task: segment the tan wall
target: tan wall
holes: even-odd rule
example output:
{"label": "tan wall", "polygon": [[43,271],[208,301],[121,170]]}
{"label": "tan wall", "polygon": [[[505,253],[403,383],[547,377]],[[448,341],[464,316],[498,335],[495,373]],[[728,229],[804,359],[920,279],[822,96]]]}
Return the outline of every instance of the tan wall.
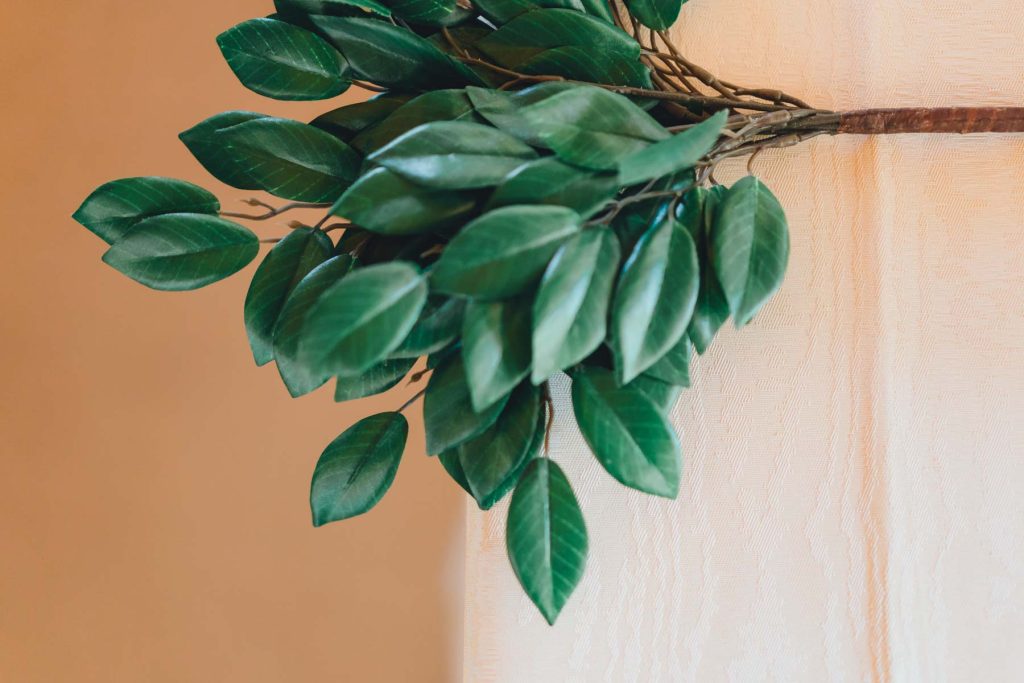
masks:
{"label": "tan wall", "polygon": [[[45,681],[436,681],[453,679],[461,643],[461,497],[436,463],[422,456],[422,429],[415,423],[410,448],[393,489],[381,506],[366,517],[314,531],[308,519],[308,480],[320,450],[359,415],[393,404],[397,399],[336,406],[326,391],[299,401],[289,400],[272,366],[256,370],[247,348],[241,314],[247,274],[198,292],[177,294],[151,292],[100,264],[103,244],[68,217],[93,187],[110,178],[148,174],[180,176],[221,192],[176,139],[177,132],[216,112],[238,107],[303,118],[330,104],[295,105],[264,100],[239,86],[220,57],[213,38],[221,29],[270,10],[270,0],[182,0],[166,3],[4,0],[0,5],[0,139],[0,228],[4,237],[0,262],[0,681],[15,683]],[[230,207],[241,194],[227,191]]]}

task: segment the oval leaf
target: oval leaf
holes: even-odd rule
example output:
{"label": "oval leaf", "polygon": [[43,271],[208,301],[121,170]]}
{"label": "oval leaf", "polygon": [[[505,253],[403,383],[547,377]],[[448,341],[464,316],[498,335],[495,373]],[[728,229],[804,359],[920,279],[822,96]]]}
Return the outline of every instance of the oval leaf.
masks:
{"label": "oval leaf", "polygon": [[715,185],[708,189],[696,188],[684,196],[684,208],[679,220],[690,232],[694,239],[700,264],[700,286],[693,314],[688,329],[688,336],[699,353],[704,353],[719,330],[729,317],[730,312],[728,302],[715,273],[711,258],[710,236],[717,208],[726,190],[725,186]]}
{"label": "oval leaf", "polygon": [[396,138],[422,124],[437,121],[450,121],[461,120],[481,122],[477,115],[465,91],[461,89],[446,89],[432,91],[419,95],[402,106],[382,121],[355,137],[352,142],[352,146],[363,153],[368,154],[384,146]]}
{"label": "oval leaf", "polygon": [[490,303],[470,302],[467,306],[463,328],[463,358],[474,411],[481,412],[507,395],[530,372],[530,308],[527,301],[519,300],[501,302]]}
{"label": "oval leaf", "polygon": [[550,157],[546,157],[522,165],[507,176],[497,188],[488,203],[487,208],[524,204],[538,204],[562,206],[572,209],[584,217],[594,214],[616,195],[620,187],[617,177],[613,174],[594,173],[569,165]]}
{"label": "oval leaf", "polygon": [[449,451],[460,444],[482,433],[493,424],[504,408],[508,400],[508,394],[483,411],[477,412],[473,409],[463,361],[459,354],[448,358],[437,367],[430,379],[424,398],[423,410],[427,453],[434,454]]}
{"label": "oval leaf", "polygon": [[398,348],[391,353],[391,358],[415,358],[431,354],[444,348],[454,341],[460,334],[466,305],[465,300],[458,298],[445,299],[440,297],[432,297],[428,301],[415,325]]}
{"label": "oval leaf", "polygon": [[357,399],[385,392],[398,384],[407,374],[415,364],[416,358],[387,360],[374,366],[361,375],[348,377],[339,377],[337,381],[334,400],[340,402]]}
{"label": "oval leaf", "polygon": [[645,26],[656,31],[662,31],[671,27],[678,17],[682,5],[687,0],[624,0],[630,13]]}
{"label": "oval leaf", "polygon": [[692,167],[711,150],[717,141],[728,116],[728,110],[722,110],[705,121],[666,139],[631,154],[619,161],[619,179],[623,185],[633,185],[664,176]]}
{"label": "oval leaf", "polygon": [[404,104],[410,100],[410,96],[399,94],[384,94],[367,101],[342,106],[319,116],[311,121],[311,125],[331,134],[345,142],[349,143],[362,132],[382,121]]}
{"label": "oval leaf", "polygon": [[231,111],[218,114],[179,134],[179,138],[203,167],[212,175],[222,182],[236,188],[253,190],[262,189],[262,184],[249,173],[250,165],[244,157],[244,150],[238,151],[229,148],[217,134],[221,131],[246,122],[270,117],[258,113],[243,111]]}

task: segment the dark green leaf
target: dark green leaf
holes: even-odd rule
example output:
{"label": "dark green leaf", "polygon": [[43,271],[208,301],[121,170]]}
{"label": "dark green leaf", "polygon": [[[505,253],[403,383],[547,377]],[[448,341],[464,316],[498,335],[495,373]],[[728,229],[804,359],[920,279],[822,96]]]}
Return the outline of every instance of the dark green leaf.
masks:
{"label": "dark green leaf", "polygon": [[590,48],[594,60],[604,56],[618,54],[638,61],[640,56],[640,45],[628,34],[607,22],[570,9],[539,9],[521,14],[502,26],[492,34],[478,42],[475,47],[504,67],[514,69],[549,49],[571,46]]}
{"label": "dark green leaf", "polygon": [[438,458],[444,468],[451,478],[462,488],[472,496],[472,493],[461,464],[457,450],[453,449],[438,454]]}
{"label": "dark green leaf", "polygon": [[465,192],[428,189],[410,182],[386,168],[376,168],[359,178],[342,196],[331,210],[332,214],[345,217],[364,228],[381,234],[394,235],[412,234],[435,230],[455,225],[476,207],[475,196]]}
{"label": "dark green leaf", "polygon": [[[653,225],[661,223],[668,214],[669,210],[675,203],[675,198],[671,196],[658,196],[648,199],[634,202],[622,207],[611,224],[619,238],[624,253],[631,253],[639,240]],[[659,193],[669,191],[681,192],[693,184],[695,178],[692,171],[687,171],[654,181],[648,190],[653,193]]]}
{"label": "dark green leaf", "polygon": [[677,496],[681,472],[681,460],[678,440],[673,430],[656,405],[642,392],[631,385],[619,386],[611,372],[597,368],[587,368],[573,374],[572,397],[574,412],[581,432],[597,458],[610,474],[625,485],[647,493],[672,498]]}
{"label": "dark green leaf", "polygon": [[432,188],[455,190],[492,186],[501,182],[506,175],[526,161],[536,158],[536,152],[532,148],[508,134],[485,125],[467,122],[435,121],[415,128],[369,156],[367,160],[385,167],[413,182]]}
{"label": "dark green leaf", "polygon": [[688,330],[689,337],[699,354],[706,351],[716,333],[729,317],[729,305],[717,279],[711,259],[710,236],[716,211],[725,190],[725,186],[715,185],[709,189],[695,188],[684,197],[684,206],[680,221],[687,227],[694,239],[700,263],[700,286],[694,311]]}
{"label": "dark green leaf", "polygon": [[318,100],[333,97],[345,91],[351,84],[346,74],[347,65],[344,59],[331,45],[315,34],[282,21],[263,18],[243,22],[218,36],[217,42],[228,64],[242,83],[248,88],[262,95],[283,100]]}
{"label": "dark green leaf", "polygon": [[711,150],[719,138],[722,128],[728,117],[728,110],[723,110],[701,123],[680,133],[631,154],[619,161],[619,177],[622,185],[633,185],[664,176],[692,167]]}
{"label": "dark green leaf", "polygon": [[519,293],[539,279],[552,256],[563,243],[579,230],[581,218],[570,209],[553,206],[511,206],[494,210],[468,224],[446,247],[436,265],[431,277],[431,286],[441,292],[470,295],[482,299],[505,298]]}
{"label": "dark green leaf", "polygon": [[233,150],[229,149],[223,140],[217,135],[219,131],[253,120],[268,118],[266,115],[244,111],[228,111],[214,116],[181,133],[179,138],[204,168],[217,179],[235,188],[252,190],[261,189],[261,185],[247,173],[248,166]]}
{"label": "dark green leaf", "polygon": [[175,291],[196,289],[220,280],[235,273],[255,258],[259,248],[258,238],[250,231],[230,221],[204,214],[177,213],[160,215],[143,220],[112,244],[102,258],[105,263],[138,282],[154,289]]}
{"label": "dark green leaf", "polygon": [[456,354],[445,359],[432,374],[424,398],[423,410],[427,453],[434,454],[445,452],[482,433],[492,425],[504,408],[508,400],[508,394],[482,412],[476,412],[472,406],[464,363],[460,355]]}
{"label": "dark green leaf", "polygon": [[465,90],[478,114],[499,129],[529,144],[538,146],[542,145],[541,139],[537,137],[531,124],[521,113],[521,109],[558,93],[584,86],[580,86],[562,81],[552,81],[535,85],[513,93],[499,90],[475,87],[469,87]]}
{"label": "dark green leaf", "polygon": [[362,398],[384,392],[396,386],[407,374],[417,361],[414,357],[409,359],[387,360],[372,367],[362,375],[347,377],[339,377],[337,381],[334,400],[340,402]]}
{"label": "dark green leaf", "polygon": [[666,382],[647,375],[642,375],[632,381],[628,386],[641,392],[650,399],[662,414],[668,414],[675,405],[684,387]]}
{"label": "dark green leaf", "polygon": [[638,378],[648,376],[677,386],[686,387],[691,386],[690,365],[692,358],[692,345],[688,336],[684,335],[664,356],[651,366]]}
{"label": "dark green leaf", "polygon": [[660,140],[668,138],[670,134],[649,115],[623,96],[595,87],[578,87],[546,98],[523,109],[522,113],[539,137],[562,159],[573,164],[597,170],[615,170],[619,160]]}
{"label": "dark green leaf", "polygon": [[259,188],[277,196],[302,202],[330,202],[336,200],[357,177],[361,161],[357,153],[337,138],[313,126],[295,121],[268,117],[246,122],[220,130],[215,136],[227,150],[228,157],[238,162],[240,173],[258,184]]}
{"label": "dark green leaf", "polygon": [[452,121],[459,120],[481,122],[481,118],[477,116],[464,89],[448,89],[427,92],[415,97],[378,124],[358,135],[352,142],[352,146],[365,154],[375,151],[398,137],[422,124],[437,121]]}
{"label": "dark green leaf", "polygon": [[612,304],[612,346],[622,382],[628,382],[651,366],[669,351],[684,335],[694,307],[699,285],[699,269],[695,247],[689,233],[672,218],[666,217],[661,223],[653,226],[638,242],[623,269]]}
{"label": "dark green leaf", "polygon": [[314,269],[294,287],[280,313],[273,337],[273,351],[279,372],[291,396],[300,397],[322,386],[332,375],[328,372],[315,372],[299,360],[299,348],[300,334],[308,312],[323,293],[351,271],[354,261],[349,255],[340,255],[332,258]]}
{"label": "dark green leaf", "polygon": [[595,350],[605,338],[609,300],[620,258],[618,240],[609,229],[593,229],[582,232],[561,247],[551,261],[544,275],[534,303],[532,343],[533,355],[532,381],[537,385],[553,374],[582,360]]}
{"label": "dark green leaf", "polygon": [[737,327],[747,324],[781,286],[788,260],[790,247],[787,222],[781,206],[772,193],[756,177],[748,176],[740,180],[727,192],[717,212],[711,236],[712,256],[716,274],[727,299]]}
{"label": "dark green leaf", "polygon": [[[343,106],[326,113],[313,120],[310,124],[333,135],[351,145],[353,139],[362,132],[387,118],[393,112],[410,100],[410,96],[402,95],[384,94],[367,101]],[[352,145],[357,151],[359,146]]]}
{"label": "dark green leaf", "polygon": [[604,0],[477,0],[473,3],[487,19],[499,26],[504,24],[524,13],[540,8],[561,8],[579,11],[601,18],[609,23],[613,22],[611,13],[607,4]]}
{"label": "dark green leaf", "polygon": [[342,16],[342,17],[355,16],[365,17],[368,13],[384,17],[390,17],[391,13],[388,7],[374,0],[275,0],[274,4],[278,11],[285,14],[299,13],[313,15]]}
{"label": "dark green leaf", "polygon": [[530,372],[530,306],[526,300],[511,300],[503,302],[488,303],[470,302],[466,310],[463,328],[463,359],[473,407],[476,412],[483,411],[507,395]]}
{"label": "dark green leaf", "polygon": [[292,290],[311,270],[331,257],[334,247],[330,240],[323,232],[305,227],[291,232],[269,252],[255,273],[246,297],[244,308],[244,317],[251,348],[257,365],[262,365],[273,359],[273,336],[279,316]]}
{"label": "dark green leaf", "polygon": [[299,357],[312,371],[347,376],[362,374],[382,360],[401,343],[416,321],[428,295],[426,281],[417,268],[405,262],[394,262],[357,269],[327,289],[308,312],[301,334]]}
{"label": "dark green leaf", "polygon": [[618,193],[619,185],[615,174],[593,173],[561,162],[551,157],[546,157],[525,164],[516,169],[497,187],[488,204],[489,208],[519,204],[547,204],[569,207],[584,217],[594,214]]}
{"label": "dark green leaf", "polygon": [[645,88],[651,88],[650,70],[638,58],[621,52],[595,53],[592,48],[581,45],[569,45],[548,49],[534,56],[517,67],[522,73],[538,75],[558,75],[573,80]]}
{"label": "dark green leaf", "polygon": [[460,335],[466,305],[465,300],[460,298],[431,297],[428,301],[415,325],[400,346],[391,354],[391,358],[414,358],[430,354],[445,348]]}
{"label": "dark green leaf", "polygon": [[404,416],[396,412],[387,412],[364,418],[337,437],[325,450],[317,463],[312,480],[310,500],[314,526],[318,527],[330,522],[342,520],[365,513],[377,504],[392,484],[401,459],[408,435],[408,425]]}
{"label": "dark green leaf", "polygon": [[93,191],[73,215],[74,219],[110,245],[141,221],[152,216],[171,213],[217,214],[220,209],[220,204],[215,196],[202,188],[184,181],[160,177],[136,177],[120,179],[106,183]]}
{"label": "dark green leaf", "polygon": [[630,13],[638,19],[643,25],[656,31],[662,31],[671,27],[677,19],[682,5],[687,0],[624,0]]}
{"label": "dark green leaf", "polygon": [[434,24],[441,23],[456,10],[456,0],[385,0],[387,4],[395,15],[410,22],[425,24]]}
{"label": "dark green leaf", "polygon": [[581,510],[569,482],[557,464],[545,458],[537,458],[528,465],[514,491],[509,509],[506,537],[509,558],[522,587],[549,623],[553,624],[583,575],[588,549],[587,533]]}

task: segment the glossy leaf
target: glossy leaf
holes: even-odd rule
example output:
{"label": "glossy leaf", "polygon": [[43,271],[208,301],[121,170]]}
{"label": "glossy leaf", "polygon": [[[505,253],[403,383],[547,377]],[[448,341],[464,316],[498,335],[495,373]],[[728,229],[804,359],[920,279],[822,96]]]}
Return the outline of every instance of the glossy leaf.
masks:
{"label": "glossy leaf", "polygon": [[781,286],[788,260],[790,247],[787,222],[781,206],[772,193],[756,177],[748,176],[740,180],[727,192],[717,212],[711,236],[712,257],[716,274],[724,292],[737,327],[747,324]]}
{"label": "glossy leaf", "polygon": [[391,8],[393,14],[409,22],[424,24],[434,24],[441,23],[455,11],[457,6],[455,0],[386,0],[385,4]]}
{"label": "glossy leaf", "polygon": [[216,215],[220,209],[220,203],[214,195],[202,188],[187,182],[170,178],[156,177],[136,177],[120,179],[106,183],[92,192],[73,215],[74,219],[110,245],[140,222],[153,216],[171,213],[187,213]]}
{"label": "glossy leaf", "polygon": [[560,248],[546,269],[533,306],[533,324],[532,341],[533,359],[532,380],[535,385],[547,379],[553,374],[583,360],[601,344],[605,337],[609,301],[620,257],[618,241],[609,229],[592,229],[580,233]]}
{"label": "glossy leaf", "polygon": [[230,111],[218,114],[179,134],[179,138],[186,146],[196,159],[209,173],[222,182],[236,188],[253,190],[261,189],[261,184],[249,174],[249,165],[236,150],[231,149],[217,134],[226,129],[250,121],[269,117],[262,114],[244,111]]}
{"label": "glossy leaf", "polygon": [[343,57],[329,44],[314,33],[282,21],[262,18],[246,21],[222,33],[216,40],[228,64],[244,86],[260,94],[280,100],[318,100],[333,97],[345,91],[351,83],[347,76],[347,65]]}
{"label": "glossy leaf", "polygon": [[547,50],[569,46],[585,47],[591,50],[593,59],[599,59],[600,55],[619,54],[638,61],[640,56],[640,45],[634,39],[622,30],[607,22],[570,9],[538,9],[517,16],[475,45],[477,49],[493,59],[501,66],[514,69]]}
{"label": "glossy leaf", "polygon": [[691,386],[690,366],[692,358],[692,345],[688,335],[684,336],[665,354],[639,377],[651,377],[677,386],[686,387]]}
{"label": "glossy leaf", "polygon": [[445,359],[432,374],[425,393],[423,411],[427,453],[437,454],[447,451],[482,433],[492,425],[504,408],[509,398],[508,394],[479,413],[472,406],[465,367],[461,355],[456,354]]}
{"label": "glossy leaf", "polygon": [[461,465],[457,449],[452,449],[438,454],[438,459],[451,478],[463,489],[469,494],[473,495]]}
{"label": "glossy leaf", "polygon": [[361,161],[357,153],[335,137],[313,126],[296,121],[267,117],[246,122],[220,130],[215,136],[228,150],[230,157],[237,160],[242,174],[258,184],[259,188],[277,196],[302,202],[330,202],[336,200],[357,177]]}
{"label": "glossy leaf", "polygon": [[352,142],[352,146],[364,153],[368,154],[386,145],[396,138],[422,124],[437,121],[452,121],[461,120],[481,123],[464,89],[447,89],[427,92],[414,98],[399,108],[381,122],[357,136]]}
{"label": "glossy leaf", "polygon": [[726,190],[724,186],[717,185],[707,189],[697,187],[686,195],[680,221],[690,232],[697,248],[700,265],[700,287],[692,318],[688,328],[688,335],[699,354],[705,352],[716,334],[729,317],[729,305],[718,281],[711,259],[710,237],[718,205]]}
{"label": "glossy leaf", "polygon": [[620,187],[617,177],[613,174],[591,172],[561,162],[551,157],[545,157],[522,165],[507,176],[497,188],[488,203],[488,208],[522,204],[547,204],[567,207],[586,217],[595,213],[617,194]]}
{"label": "glossy leaf", "polygon": [[398,348],[391,353],[391,358],[413,358],[431,354],[444,348],[454,341],[461,332],[466,303],[464,299],[435,297],[429,299],[416,323]]}
{"label": "glossy leaf", "polygon": [[384,392],[396,386],[408,373],[415,364],[416,358],[383,361],[361,374],[356,376],[338,377],[333,400],[340,402],[358,399]]}
{"label": "glossy leaf", "polygon": [[175,291],[197,289],[232,275],[255,258],[259,248],[258,238],[250,231],[232,222],[213,216],[202,214],[177,213],[160,215],[143,220],[112,244],[102,258],[105,263],[138,282],[154,289]]}
{"label": "glossy leaf", "polygon": [[324,233],[307,228],[301,228],[292,231],[268,253],[254,275],[246,297],[244,308],[244,318],[251,348],[257,365],[262,365],[273,359],[273,335],[281,312],[292,290],[313,269],[331,257],[334,246]]}
{"label": "glossy leaf", "polygon": [[536,152],[526,144],[503,132],[485,125],[466,122],[436,121],[415,128],[369,156],[367,160],[385,167],[411,181],[431,188],[455,190],[488,187],[500,183],[506,175],[526,161],[536,158]]}
{"label": "glossy leaf", "polygon": [[[541,8],[562,8],[585,12],[583,4],[580,0],[477,0],[473,3],[487,19],[498,26],[505,24],[522,14]],[[610,14],[607,20],[610,21]]]}
{"label": "glossy leaf", "polygon": [[364,418],[336,438],[321,455],[313,474],[310,496],[313,524],[317,527],[365,513],[378,503],[394,480],[408,436],[408,425],[404,416],[396,412],[387,412]]}
{"label": "glossy leaf", "polygon": [[661,31],[669,29],[677,19],[682,5],[687,0],[625,0],[626,6],[631,14],[637,18],[643,25],[656,31]]}
{"label": "glossy leaf", "polygon": [[309,311],[302,329],[299,358],[315,372],[327,372],[332,375],[359,375],[383,360],[401,343],[415,323],[426,300],[427,286],[424,278],[414,266],[400,261],[357,269],[327,289]]}
{"label": "glossy leaf", "polygon": [[393,112],[410,100],[410,96],[399,94],[384,94],[366,101],[342,106],[319,116],[311,121],[310,125],[321,129],[348,143],[365,130],[384,120]]}
{"label": "glossy leaf", "polygon": [[274,0],[275,7],[279,12],[290,15],[296,12],[313,15],[342,16],[364,16],[368,14],[375,14],[382,17],[390,17],[391,13],[388,7],[374,0]]}
{"label": "glossy leaf", "polygon": [[631,385],[619,386],[611,371],[588,367],[573,374],[572,393],[573,408],[579,428],[594,454],[609,473],[626,486],[651,494],[671,498],[677,496],[681,472],[681,460],[678,440],[672,428],[655,404],[642,392]]}
{"label": "glossy leaf", "polygon": [[649,115],[623,96],[595,87],[579,87],[553,95],[523,109],[522,114],[530,124],[538,137],[560,158],[569,163],[597,170],[616,170],[620,160],[646,147],[651,143],[668,138],[669,133]]}
{"label": "glossy leaf", "polygon": [[299,342],[302,329],[309,311],[322,294],[351,271],[354,261],[349,255],[338,255],[313,269],[292,290],[281,311],[273,335],[273,354],[282,379],[292,397],[298,397],[313,391],[323,385],[332,376],[330,372],[315,371],[299,360]]}
{"label": "glossy leaf", "polygon": [[682,391],[683,386],[675,385],[646,375],[642,375],[631,382],[628,386],[641,392],[654,404],[661,413],[667,415],[675,405]]}
{"label": "glossy leaf", "polygon": [[478,412],[485,410],[503,398],[530,373],[530,307],[524,299],[490,303],[470,302],[467,307],[463,327],[463,360],[473,408]]}
{"label": "glossy leaf", "polygon": [[545,458],[537,458],[529,464],[515,488],[509,509],[506,536],[507,549],[510,561],[522,587],[550,625],[552,626],[583,575],[588,549],[588,538],[583,516],[569,482],[557,464]]}
{"label": "glossy leaf", "polygon": [[722,110],[702,123],[631,154],[619,161],[619,177],[622,185],[633,185],[664,176],[692,167],[711,150],[717,141],[728,116],[728,110]]}
{"label": "glossy leaf", "polygon": [[592,48],[585,45],[568,45],[546,50],[534,56],[517,67],[522,73],[540,75],[558,75],[565,78],[579,81],[645,88],[651,88],[652,84],[649,69],[636,57],[619,52],[595,53]]}
{"label": "glossy leaf", "polygon": [[340,197],[331,210],[332,214],[346,218],[368,230],[387,235],[399,235],[412,234],[439,229],[455,225],[475,208],[476,200],[473,195],[465,192],[430,189],[415,184],[385,168],[376,168],[362,176]]}
{"label": "glossy leaf", "polygon": [[553,81],[538,84],[513,93],[494,89],[469,87],[465,90],[478,114],[484,118],[495,127],[531,145],[542,146],[542,140],[536,135],[532,126],[522,113],[523,108],[559,93],[585,86],[580,86],[562,81]]}
{"label": "glossy leaf", "polygon": [[661,223],[653,226],[638,242],[622,270],[612,304],[612,346],[622,382],[628,382],[654,364],[672,348],[685,334],[695,304],[699,283],[699,269],[695,247],[689,233],[673,219],[665,218]]}

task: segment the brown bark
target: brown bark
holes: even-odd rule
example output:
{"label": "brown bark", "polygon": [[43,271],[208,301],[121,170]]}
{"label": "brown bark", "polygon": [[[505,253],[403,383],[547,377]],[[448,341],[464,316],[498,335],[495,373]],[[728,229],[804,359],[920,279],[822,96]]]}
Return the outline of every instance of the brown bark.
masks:
{"label": "brown bark", "polygon": [[871,135],[909,133],[965,133],[1024,132],[1024,107],[979,107],[975,108],[914,108],[857,110],[839,113],[837,133]]}

